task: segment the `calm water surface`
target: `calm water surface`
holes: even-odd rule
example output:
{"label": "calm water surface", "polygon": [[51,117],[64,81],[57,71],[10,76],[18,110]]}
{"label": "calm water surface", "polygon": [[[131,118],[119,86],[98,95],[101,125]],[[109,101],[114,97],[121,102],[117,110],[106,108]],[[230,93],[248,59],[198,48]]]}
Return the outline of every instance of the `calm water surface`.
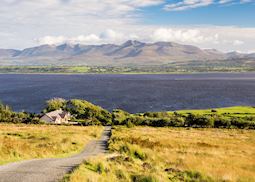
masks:
{"label": "calm water surface", "polygon": [[40,112],[43,108],[46,100],[55,97],[61,97],[67,99],[71,99],[75,98],[84,99],[110,110],[117,108],[123,109],[133,113],[137,112],[169,110],[188,109],[199,109],[217,107],[222,107],[238,105],[248,105],[255,106],[255,73],[241,73],[237,74],[229,73],[214,73],[210,74],[184,74],[162,75],[48,75],[30,74],[0,74],[0,100],[6,104],[11,105],[15,111],[19,111],[24,110],[32,112]]}

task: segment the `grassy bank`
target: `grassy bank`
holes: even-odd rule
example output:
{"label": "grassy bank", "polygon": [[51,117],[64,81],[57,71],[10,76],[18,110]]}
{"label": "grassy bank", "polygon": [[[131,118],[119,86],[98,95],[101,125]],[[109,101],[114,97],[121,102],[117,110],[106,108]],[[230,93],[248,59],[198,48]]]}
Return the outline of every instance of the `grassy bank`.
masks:
{"label": "grassy bank", "polygon": [[59,157],[63,157],[71,155],[80,152],[84,147],[90,140],[98,138],[101,134],[103,127],[99,126],[80,127],[76,126],[65,126],[43,125],[7,124],[0,124],[0,165],[11,162],[27,159],[40,158]]}
{"label": "grassy bank", "polygon": [[86,161],[68,177],[64,180],[73,182],[84,181],[138,181],[136,182],[145,181],[151,182],[162,181],[217,181],[255,181],[255,130],[217,129],[202,129],[168,128],[136,127],[131,128],[117,127],[113,131],[110,143],[110,150],[116,155],[110,157],[92,158]]}

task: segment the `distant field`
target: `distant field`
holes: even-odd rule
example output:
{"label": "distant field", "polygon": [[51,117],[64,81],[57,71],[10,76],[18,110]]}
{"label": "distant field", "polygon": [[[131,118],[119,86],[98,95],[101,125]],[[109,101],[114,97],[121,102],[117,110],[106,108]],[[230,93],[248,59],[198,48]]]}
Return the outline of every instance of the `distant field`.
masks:
{"label": "distant field", "polygon": [[93,139],[98,138],[101,134],[103,127],[97,126],[82,127],[74,126],[64,126],[42,125],[25,125],[21,124],[17,125],[13,124],[0,124],[0,165],[11,162],[27,159],[40,158],[59,157],[63,157],[71,155],[80,152],[89,141]]}
{"label": "distant field", "polygon": [[180,65],[170,64],[162,65],[148,66],[150,65],[144,66],[131,66],[133,65],[127,66],[55,66],[57,65],[49,66],[0,66],[0,73],[40,73],[63,74],[79,74],[94,73],[101,74],[99,73],[106,74],[159,74],[166,73],[164,74],[171,73],[185,73],[208,72],[254,72],[255,68],[251,66],[236,65],[232,66],[226,65],[228,66],[222,65],[216,66],[204,65],[200,66],[201,63],[193,65]]}
{"label": "distant field", "polygon": [[163,181],[192,181],[196,182],[217,181],[243,181],[250,182],[255,181],[255,130],[215,129],[196,129],[174,128],[163,128],[141,127],[128,128],[122,127],[117,127],[113,130],[113,134],[110,143],[110,148],[114,156],[107,158],[92,158],[84,163],[69,176],[66,177],[65,181],[77,182],[82,181],[146,181],[150,182]]}
{"label": "distant field", "polygon": [[[233,116],[244,117],[255,116],[255,107],[245,106],[236,106],[234,107],[230,107],[214,109],[198,110],[183,110],[177,111],[178,113],[183,114],[191,113],[196,114],[203,114],[205,115],[212,114],[212,112],[214,112],[218,114],[223,114],[230,117]],[[173,112],[168,112],[171,113]]]}

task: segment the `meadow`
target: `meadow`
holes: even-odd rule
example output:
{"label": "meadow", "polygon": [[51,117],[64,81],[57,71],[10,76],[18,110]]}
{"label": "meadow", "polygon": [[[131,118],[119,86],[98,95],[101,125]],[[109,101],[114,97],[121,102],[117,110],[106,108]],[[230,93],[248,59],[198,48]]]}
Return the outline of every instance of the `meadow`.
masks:
{"label": "meadow", "polygon": [[49,66],[50,65],[38,66],[23,66],[19,65],[19,66],[15,65],[11,66],[0,66],[0,73],[46,73],[57,74],[55,73],[62,74],[85,74],[89,73],[104,74],[159,74],[188,73],[197,73],[220,72],[254,72],[255,68],[251,64],[250,66],[241,64],[233,65],[229,65],[232,63],[223,64],[220,60],[217,64],[215,61],[211,64],[207,64],[197,61],[199,62],[183,63],[179,64],[178,62],[160,65],[146,65],[148,66],[142,65],[127,65],[119,66],[115,65],[109,66],[111,65],[101,66],[87,66],[83,65],[77,66],[68,65],[64,66],[55,65]]}
{"label": "meadow", "polygon": [[100,137],[103,127],[99,126],[90,126],[86,127],[72,126],[43,125],[39,125],[11,124],[0,124],[0,165],[5,164],[11,162],[23,160],[28,159],[41,158],[64,157],[72,155],[80,152],[89,141]]}
{"label": "meadow", "polygon": [[250,182],[255,181],[255,130],[225,129],[201,128],[200,129],[188,128],[164,128],[142,127],[141,126],[130,128],[118,126],[113,130],[111,139],[109,143],[111,154],[95,158],[91,158],[87,160],[63,180],[72,182],[87,181],[93,182],[102,181],[132,181],[136,182],[179,181],[192,181],[196,182],[217,181],[241,181]]}
{"label": "meadow", "polygon": [[[191,113],[196,114],[209,115],[213,113],[221,114],[230,117],[249,117],[255,116],[255,107],[245,106],[235,106],[231,107],[220,108],[212,109],[208,109],[202,110],[204,109],[198,110],[184,110],[176,111],[181,114],[186,114]],[[174,113],[172,112],[167,112],[170,113]]]}

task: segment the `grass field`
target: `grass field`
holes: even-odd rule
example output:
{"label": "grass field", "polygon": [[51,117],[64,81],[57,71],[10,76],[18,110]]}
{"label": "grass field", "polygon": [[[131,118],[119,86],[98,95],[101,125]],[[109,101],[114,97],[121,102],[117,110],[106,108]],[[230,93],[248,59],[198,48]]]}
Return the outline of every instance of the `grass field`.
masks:
{"label": "grass field", "polygon": [[[109,66],[111,65],[101,66],[90,66],[82,65],[78,66],[64,65],[56,65],[32,66],[12,65],[14,66],[0,66],[0,73],[46,73],[57,74],[55,73],[62,74],[84,74],[88,73],[107,74],[165,74],[180,73],[184,74],[189,73],[194,73],[205,72],[203,73],[212,72],[254,72],[255,70],[254,66],[250,65],[251,66],[245,65],[229,65],[231,64],[223,65],[215,65],[215,61],[213,67],[209,65],[202,65],[205,63],[198,62],[200,63],[190,65],[189,63],[185,65],[184,63],[180,65],[175,63],[160,65],[150,65],[144,66],[140,65],[127,65],[119,66],[115,65]],[[222,61],[219,62],[222,63]]]}
{"label": "grass field", "polygon": [[27,125],[19,124],[21,125],[9,124],[0,124],[0,165],[11,162],[27,159],[39,158],[58,157],[63,157],[71,155],[77,153],[83,149],[86,143],[93,139],[98,138],[101,134],[103,127],[99,126],[80,127],[76,126],[65,126],[43,125]]}
{"label": "grass field", "polygon": [[[198,110],[183,110],[177,111],[178,113],[183,114],[191,113],[196,114],[203,114],[207,115],[212,114],[212,110],[218,114],[223,114],[227,116],[234,117],[238,116],[239,117],[244,117],[255,116],[255,107],[245,106],[233,106],[235,107],[230,107],[214,109]],[[168,113],[173,113],[171,112],[170,112]]]}
{"label": "grass field", "polygon": [[255,130],[217,129],[201,129],[179,128],[163,128],[141,127],[128,128],[122,127],[117,127],[113,131],[110,143],[110,148],[113,153],[111,157],[92,158],[86,161],[64,180],[67,181],[75,182],[84,181],[135,181],[139,182],[174,181],[192,181],[196,182],[215,181],[237,181],[250,182],[255,181]]}

